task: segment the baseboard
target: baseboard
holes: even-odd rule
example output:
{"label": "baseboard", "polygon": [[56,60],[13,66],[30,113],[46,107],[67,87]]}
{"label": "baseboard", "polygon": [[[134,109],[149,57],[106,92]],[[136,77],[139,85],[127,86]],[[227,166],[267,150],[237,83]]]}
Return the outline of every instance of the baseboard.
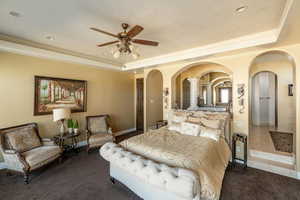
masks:
{"label": "baseboard", "polygon": [[82,141],[77,143],[77,147],[75,148],[80,148],[86,146],[87,144],[87,142],[86,141]]}
{"label": "baseboard", "polygon": [[129,129],[128,129],[120,131],[114,133],[114,135],[118,136],[131,132],[136,131],[136,128],[131,128]]}
{"label": "baseboard", "polygon": [[290,177],[292,178],[299,179],[300,181],[300,172],[295,171],[295,170],[283,168],[268,164],[255,161],[248,160],[248,166],[254,168],[265,171],[277,174],[284,176]]}
{"label": "baseboard", "polygon": [[295,157],[293,156],[289,156],[279,155],[271,153],[263,152],[254,150],[250,150],[250,155],[253,157],[261,158],[262,159],[269,160],[286,164],[293,165],[295,164]]}

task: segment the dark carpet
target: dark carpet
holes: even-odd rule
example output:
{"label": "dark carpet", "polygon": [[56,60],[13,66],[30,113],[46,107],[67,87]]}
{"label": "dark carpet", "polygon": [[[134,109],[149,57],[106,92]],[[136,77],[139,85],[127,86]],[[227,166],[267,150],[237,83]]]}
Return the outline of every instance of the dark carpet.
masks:
{"label": "dark carpet", "polygon": [[[3,200],[95,200],[141,200],[136,195],[120,184],[113,185],[109,180],[109,166],[107,162],[99,156],[97,150],[89,154],[83,151],[76,155],[70,156],[60,164],[55,162],[47,167],[34,173],[31,177],[30,184],[24,186],[22,176],[18,175],[7,176],[4,171],[0,171],[0,199]],[[222,200],[293,200],[300,199],[300,181],[274,174],[250,168],[245,170],[238,167],[227,170],[224,180],[221,197]]]}

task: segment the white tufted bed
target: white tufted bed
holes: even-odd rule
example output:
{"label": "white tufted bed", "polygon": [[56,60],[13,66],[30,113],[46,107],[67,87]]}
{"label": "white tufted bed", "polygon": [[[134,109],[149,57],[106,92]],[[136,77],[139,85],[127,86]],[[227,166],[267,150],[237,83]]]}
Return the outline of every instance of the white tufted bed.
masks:
{"label": "white tufted bed", "polygon": [[114,143],[106,143],[100,150],[101,156],[110,162],[110,176],[124,184],[139,196],[146,200],[200,200],[199,182],[197,176],[191,171],[186,169],[173,167],[147,159],[128,151]]}
{"label": "white tufted bed", "polygon": [[221,136],[218,141],[205,137],[186,135],[164,128],[150,131],[141,135],[136,136],[124,141],[119,144],[111,143],[107,143],[100,148],[100,153],[103,158],[110,162],[110,176],[114,179],[116,179],[125,185],[143,199],[148,200],[215,200],[219,199],[224,174],[231,155],[229,146],[225,139],[229,132],[227,127],[229,122],[227,120],[226,124],[223,124]]}

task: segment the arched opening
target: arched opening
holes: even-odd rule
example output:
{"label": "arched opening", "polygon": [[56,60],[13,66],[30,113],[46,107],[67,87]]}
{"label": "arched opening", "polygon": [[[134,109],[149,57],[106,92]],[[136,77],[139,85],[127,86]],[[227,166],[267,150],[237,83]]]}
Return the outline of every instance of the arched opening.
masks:
{"label": "arched opening", "polygon": [[232,72],[227,68],[221,65],[213,63],[200,63],[194,65],[188,66],[184,68],[178,72],[173,76],[172,86],[172,90],[174,94],[172,96],[172,108],[186,109],[193,110],[204,110],[207,108],[223,108],[227,110],[232,104]]}
{"label": "arched opening", "polygon": [[[270,51],[259,55],[253,60],[250,67],[249,75],[249,123],[250,127],[249,134],[249,139],[250,159],[258,159],[263,162],[269,160],[273,161],[272,163],[279,166],[283,163],[289,168],[295,168],[294,155],[296,151],[296,102],[295,95],[292,94],[292,90],[295,85],[295,63],[291,56],[282,51]],[[267,158],[264,153],[269,153]]]}
{"label": "arched opening", "polygon": [[148,75],[147,78],[146,99],[146,128],[147,130],[155,126],[157,121],[162,120],[163,120],[163,77],[160,71],[156,70],[152,70]]}

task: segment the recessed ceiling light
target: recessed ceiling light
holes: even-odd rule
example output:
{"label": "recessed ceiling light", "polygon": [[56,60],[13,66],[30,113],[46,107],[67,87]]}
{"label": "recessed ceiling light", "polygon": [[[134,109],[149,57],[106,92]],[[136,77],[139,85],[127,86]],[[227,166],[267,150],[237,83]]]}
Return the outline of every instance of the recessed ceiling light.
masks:
{"label": "recessed ceiling light", "polygon": [[49,40],[53,41],[54,39],[54,37],[52,36],[47,36],[45,37],[48,41]]}
{"label": "recessed ceiling light", "polygon": [[10,11],[9,14],[10,15],[14,17],[21,17],[21,14],[15,11]]}
{"label": "recessed ceiling light", "polygon": [[236,10],[237,13],[241,13],[245,11],[248,7],[246,6],[240,6],[242,7],[238,7]]}

